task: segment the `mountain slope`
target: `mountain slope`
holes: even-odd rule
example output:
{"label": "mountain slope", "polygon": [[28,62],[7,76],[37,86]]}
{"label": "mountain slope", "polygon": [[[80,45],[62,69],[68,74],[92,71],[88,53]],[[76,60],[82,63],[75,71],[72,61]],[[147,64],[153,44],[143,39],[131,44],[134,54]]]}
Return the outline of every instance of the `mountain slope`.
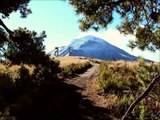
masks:
{"label": "mountain slope", "polygon": [[[79,39],[75,39],[67,46],[65,46],[59,47],[59,56],[69,56],[67,55],[76,56],[83,56],[92,58],[96,58],[106,60],[126,60],[133,61],[137,59],[135,56],[131,55],[123,50],[113,45],[112,45],[104,40],[100,38],[93,36],[86,36],[84,37]],[[52,51],[49,53],[52,57],[54,55],[54,51]]]}

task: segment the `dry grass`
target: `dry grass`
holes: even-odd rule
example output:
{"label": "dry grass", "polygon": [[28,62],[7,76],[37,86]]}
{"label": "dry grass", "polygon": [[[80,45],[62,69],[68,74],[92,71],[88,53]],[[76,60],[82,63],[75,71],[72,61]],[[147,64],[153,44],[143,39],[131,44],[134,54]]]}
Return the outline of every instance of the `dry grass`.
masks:
{"label": "dry grass", "polygon": [[[107,61],[103,62],[100,66],[100,74],[98,80],[98,84],[103,91],[105,95],[107,95],[106,100],[107,98],[108,107],[107,107],[112,113],[114,117],[120,118],[124,113],[127,109],[131,103],[141,92],[145,90],[149,83],[152,78],[157,74],[159,70],[158,67],[160,64],[157,63],[147,62],[140,60],[134,62],[124,61],[120,60],[122,61]],[[132,114],[130,117],[132,118],[132,115],[137,119],[142,118],[140,119],[145,119],[149,117],[151,113],[156,114],[160,109],[159,104],[160,106],[159,99],[159,85],[157,82],[157,84],[154,88],[150,94],[152,96],[157,99],[151,99],[147,97],[142,102],[137,105]]]}
{"label": "dry grass", "polygon": [[113,60],[112,65],[113,63],[115,67],[116,65],[120,67],[121,68],[125,66],[125,65],[130,68],[134,70],[137,66],[138,64],[138,62],[137,61],[133,62],[120,60],[121,61],[119,61],[114,62]]}
{"label": "dry grass", "polygon": [[7,70],[12,73],[18,73],[18,72],[20,68],[20,66],[18,65],[13,65],[9,67],[8,66]]}
{"label": "dry grass", "polygon": [[2,64],[0,64],[0,72],[4,72],[2,71],[6,70],[6,66]]}
{"label": "dry grass", "polygon": [[63,67],[69,65],[73,63],[77,64],[78,63],[85,63],[89,61],[90,60],[85,57],[71,56],[63,56],[65,57],[59,56],[59,57],[55,57],[55,59],[60,61],[60,67]]}
{"label": "dry grass", "polygon": [[[19,70],[21,67],[20,65],[13,65],[9,66],[9,67],[3,64],[0,64],[0,73],[2,73],[6,72],[12,74],[17,74]],[[34,67],[34,66],[23,65],[26,66],[24,67],[28,69],[30,74],[33,73]]]}
{"label": "dry grass", "polygon": [[0,64],[0,72],[3,73],[1,72],[6,72],[6,71],[10,73],[17,73],[19,71],[20,67],[19,65],[15,65],[9,66],[9,67],[3,64]]}
{"label": "dry grass", "polygon": [[[56,60],[60,61],[60,67],[63,67],[69,65],[73,63],[77,64],[78,63],[85,63],[89,61],[90,60],[85,57],[71,56],[60,57],[59,55],[59,57],[55,57]],[[12,65],[8,67],[6,65],[2,64],[0,64],[0,70],[1,74],[3,72],[10,72],[8,73],[14,74],[18,73],[19,69],[20,69],[20,65]],[[29,70],[30,74],[33,72],[34,68],[33,66],[23,65]]]}

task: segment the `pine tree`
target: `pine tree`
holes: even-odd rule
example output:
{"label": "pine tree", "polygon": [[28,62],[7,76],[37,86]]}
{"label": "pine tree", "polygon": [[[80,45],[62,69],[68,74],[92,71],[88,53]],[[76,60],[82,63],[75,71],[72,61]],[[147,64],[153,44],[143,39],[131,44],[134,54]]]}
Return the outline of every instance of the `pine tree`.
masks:
{"label": "pine tree", "polygon": [[122,19],[121,20],[121,24],[117,26],[118,30],[123,33],[126,34],[132,34],[136,36],[136,41],[132,41],[130,45],[132,48],[137,47],[143,50],[146,48],[150,50],[155,51],[156,49],[160,49],[160,1],[158,0],[69,0],[69,3],[74,7],[77,14],[81,14],[82,16],[80,20],[79,19],[80,24],[80,28],[83,32],[91,28],[92,29],[98,30],[102,28],[107,28],[108,24],[112,23],[114,19],[114,13],[115,13],[119,14]]}

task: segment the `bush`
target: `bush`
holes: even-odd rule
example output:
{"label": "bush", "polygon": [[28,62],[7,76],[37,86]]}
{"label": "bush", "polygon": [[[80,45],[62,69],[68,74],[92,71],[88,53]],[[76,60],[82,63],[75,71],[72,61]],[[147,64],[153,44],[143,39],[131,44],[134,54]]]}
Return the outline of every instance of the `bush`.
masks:
{"label": "bush", "polygon": [[59,73],[59,78],[62,78],[60,79],[73,76],[76,74],[78,74],[84,72],[84,71],[92,66],[90,63],[91,62],[87,62],[85,63],[81,63],[75,64],[73,63],[62,68],[60,74]]}
{"label": "bush", "polygon": [[[10,114],[15,116],[18,120],[27,120],[33,117],[35,119],[48,119],[53,118],[58,115],[53,115],[57,109],[61,113],[56,103],[49,101],[52,100],[60,103],[64,100],[60,101],[59,100],[63,99],[63,95],[58,93],[66,93],[65,89],[67,89],[65,85],[58,81],[57,75],[60,71],[59,62],[52,59],[47,55],[45,54],[43,41],[46,36],[44,31],[39,35],[35,32],[20,28],[21,29],[15,30],[13,36],[10,37],[10,42],[6,43],[5,50],[3,55],[11,62],[10,66],[5,67],[6,70],[1,71],[0,76],[0,110],[3,114],[6,107],[10,108]],[[74,65],[70,66],[71,72],[76,72],[86,68],[87,64],[85,65]],[[8,71],[12,64],[17,64],[18,67],[16,71]],[[33,67],[32,71],[29,70],[29,66]],[[52,110],[47,110],[49,105],[53,107],[49,107]]]}
{"label": "bush", "polygon": [[122,66],[121,67],[119,63],[114,64],[109,62],[105,63],[102,63],[102,65],[100,65],[100,73],[98,81],[98,83],[101,89],[106,93],[111,92],[121,94],[123,90],[128,90],[132,85],[131,83],[134,79],[133,75],[135,74],[134,71],[131,70],[131,68],[127,67],[127,63]]}
{"label": "bush", "polygon": [[[116,106],[116,110],[111,109],[109,110],[113,112],[113,116],[121,117],[127,109],[133,100],[142,93],[142,90],[146,89],[147,86],[160,70],[159,64],[157,63],[147,63],[143,60],[141,59],[137,62],[133,63],[121,61],[113,62],[102,62],[100,66],[100,74],[97,82],[99,86],[106,96],[107,95],[109,94],[118,96],[118,102]],[[129,117],[129,119],[150,119],[152,114],[156,114],[160,109],[160,103],[156,100],[160,100],[159,92],[157,91],[160,91],[160,84],[156,84],[156,85],[148,97],[145,98],[141,103],[137,105],[132,113]]]}
{"label": "bush", "polygon": [[13,64],[19,64],[23,63],[28,64],[32,64],[36,65],[36,66],[40,64],[44,64],[44,63],[49,57],[49,56],[45,54],[45,46],[43,44],[44,39],[46,36],[44,31],[39,35],[34,31],[30,31],[25,28],[20,28],[14,31],[12,36],[10,36],[8,41],[11,41],[7,43],[6,43],[4,48],[7,49],[4,52],[4,57],[9,60],[12,61]]}

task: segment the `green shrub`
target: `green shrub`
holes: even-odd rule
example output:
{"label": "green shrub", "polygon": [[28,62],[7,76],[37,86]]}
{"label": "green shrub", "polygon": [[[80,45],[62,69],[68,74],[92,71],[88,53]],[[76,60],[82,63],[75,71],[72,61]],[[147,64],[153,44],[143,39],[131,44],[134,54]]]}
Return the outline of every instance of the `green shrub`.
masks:
{"label": "green shrub", "polygon": [[120,115],[123,115],[125,112],[127,108],[128,108],[131,103],[132,98],[130,98],[130,96],[126,94],[124,94],[120,97],[119,98],[119,111]]}
{"label": "green shrub", "polygon": [[123,84],[121,80],[120,82],[120,77],[116,77],[115,73],[114,75],[113,72],[108,70],[109,71],[104,71],[101,73],[100,74],[100,80],[99,78],[98,83],[101,89],[103,89],[103,91],[107,93],[107,92],[111,91],[112,92],[113,91],[115,93],[123,89]]}
{"label": "green shrub", "polygon": [[145,117],[146,110],[147,112],[147,107],[143,105],[141,105],[140,112],[140,118],[139,116],[140,120],[144,120],[146,116]]}
{"label": "green shrub", "polygon": [[82,73],[87,69],[91,67],[91,66],[90,62],[85,62],[87,63],[79,63],[77,64],[73,63],[62,68],[61,71],[58,76],[60,77],[58,78],[61,78],[62,80],[62,78],[74,76],[75,74],[79,74]]}
{"label": "green shrub", "polygon": [[125,63],[124,66],[119,66],[119,63],[115,64],[111,64],[110,62],[105,62],[107,63],[102,63],[102,65],[100,65],[100,73],[98,83],[101,89],[105,92],[122,93],[122,91],[127,89],[131,86],[133,85],[131,83],[134,79],[133,75],[135,74],[134,71],[131,71],[131,67],[130,69]]}
{"label": "green shrub", "polygon": [[138,62],[137,74],[137,78],[139,82],[141,85],[140,87],[139,85],[139,90],[145,90],[148,85],[151,81],[150,80],[155,77],[160,70],[160,69],[159,65],[157,65],[154,63],[147,63],[142,59],[141,58]]}
{"label": "green shrub", "polygon": [[[136,98],[144,91],[153,78],[159,73],[160,69],[159,64],[157,63],[148,63],[141,59],[137,62],[132,63],[123,61],[111,62],[102,62],[100,65],[100,73],[97,82],[100,88],[104,93],[107,97],[107,94],[113,94],[117,95],[119,100],[118,101],[116,108],[116,112],[115,112],[111,109],[112,110],[109,110],[113,112],[113,116],[116,116],[121,117],[133,101]],[[141,103],[136,106],[132,113],[129,117],[131,119],[141,119],[141,120],[152,117],[151,116],[151,114],[156,114],[160,109],[160,105],[156,100],[160,99],[159,93],[160,89],[160,85],[158,82],[154,87],[154,88],[149,95],[151,97],[146,97]],[[109,108],[113,108],[115,106],[111,107]]]}

